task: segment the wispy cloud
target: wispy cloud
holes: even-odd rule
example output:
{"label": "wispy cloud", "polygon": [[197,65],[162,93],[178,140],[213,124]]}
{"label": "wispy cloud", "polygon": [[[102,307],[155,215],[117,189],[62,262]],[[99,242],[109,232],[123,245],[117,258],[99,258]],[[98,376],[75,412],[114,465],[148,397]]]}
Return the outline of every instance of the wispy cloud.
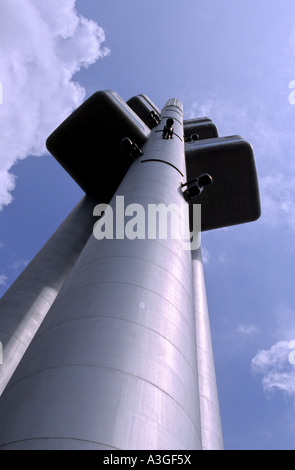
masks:
{"label": "wispy cloud", "polygon": [[252,371],[258,374],[262,377],[262,381],[263,391],[268,399],[277,391],[295,399],[295,334],[294,309],[287,305],[279,305],[274,310],[272,319],[273,327],[277,340],[273,342],[272,346],[268,348],[260,349],[253,358],[251,363]]}
{"label": "wispy cloud", "polygon": [[45,139],[69,113],[81,103],[85,95],[85,91],[78,83],[73,81],[73,75],[79,70],[92,64],[99,58],[108,54],[109,50],[102,45],[106,38],[103,29],[94,22],[79,15],[75,8],[75,0],[11,0],[0,3],[0,40],[1,44],[0,61],[0,80],[3,93],[3,102],[0,106],[1,127],[0,132],[1,147],[0,152],[0,209],[12,200],[11,192],[16,184],[11,169],[18,159],[23,159],[29,155],[42,155],[45,151]]}
{"label": "wispy cloud", "polygon": [[257,326],[250,324],[246,324],[242,323],[238,325],[237,332],[243,334],[243,335],[252,336],[257,333],[259,332],[259,330]]}
{"label": "wispy cloud", "polygon": [[208,249],[204,246],[202,246],[202,256],[203,264],[209,264],[211,260],[211,255]]}
{"label": "wispy cloud", "polygon": [[295,177],[293,177],[289,174],[279,172],[271,175],[264,176],[260,178],[260,189],[262,196],[263,209],[265,222],[272,227],[279,226],[287,227],[293,231],[295,230]]}
{"label": "wispy cloud", "polygon": [[0,277],[0,286],[5,286],[6,284],[7,279],[8,279],[6,275],[5,274],[1,274]]}
{"label": "wispy cloud", "polygon": [[260,350],[252,360],[252,370],[257,373],[262,375],[262,383],[264,392],[268,398],[276,391],[279,391],[290,397],[295,398],[295,369],[292,363],[292,357],[293,351],[290,349],[291,343],[287,341],[279,341],[267,350]]}
{"label": "wispy cloud", "polygon": [[27,266],[29,262],[28,260],[18,259],[12,263],[8,265],[8,269],[10,269],[14,271],[18,271],[18,270],[22,269]]}

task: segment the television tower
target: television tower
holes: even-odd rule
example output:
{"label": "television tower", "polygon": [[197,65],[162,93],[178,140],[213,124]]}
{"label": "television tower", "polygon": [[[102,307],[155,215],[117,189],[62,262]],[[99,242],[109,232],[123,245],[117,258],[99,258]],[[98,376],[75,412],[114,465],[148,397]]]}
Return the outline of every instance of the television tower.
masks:
{"label": "television tower", "polygon": [[[208,117],[183,121],[183,105],[178,99],[169,99],[161,111],[144,95],[135,96],[125,103],[117,93],[109,90],[95,93],[62,123],[47,140],[47,148],[87,194],[4,296],[0,305],[0,340],[4,345],[4,359],[0,374],[4,390],[0,398],[0,449],[148,449],[166,450],[223,449],[223,441],[200,243],[199,232],[256,220],[260,215],[259,191],[252,147],[241,136],[219,137],[216,127]],[[195,220],[201,206],[202,227]]]}

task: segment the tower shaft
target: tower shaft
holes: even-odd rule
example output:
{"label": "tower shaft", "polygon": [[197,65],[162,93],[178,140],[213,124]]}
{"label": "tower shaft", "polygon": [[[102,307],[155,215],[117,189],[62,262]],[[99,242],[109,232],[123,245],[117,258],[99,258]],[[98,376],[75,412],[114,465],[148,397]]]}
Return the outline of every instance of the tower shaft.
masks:
{"label": "tower shaft", "polygon": [[46,315],[91,233],[93,222],[93,203],[91,198],[83,197],[25,269],[0,300],[0,340],[3,347],[3,362],[0,366],[0,395],[1,395],[31,341]]}
{"label": "tower shaft", "polygon": [[[151,205],[162,205],[167,208],[171,203],[181,208],[184,202],[179,186],[181,178],[186,176],[183,139],[182,104],[174,99],[168,101],[162,112],[162,122],[169,118],[174,119],[174,134],[172,139],[162,139],[162,124],[155,127],[143,148],[143,156],[137,159],[129,169],[110,204],[114,215],[114,238],[97,240],[92,234],[60,291],[0,400],[0,449],[202,449],[200,419],[192,269],[190,249],[184,249],[183,239],[170,237],[130,237],[131,232],[138,233],[138,225],[143,220],[138,215],[141,209],[146,216]],[[188,210],[180,222],[182,235],[188,231]],[[124,197],[125,214],[116,206],[117,196]],[[125,223],[124,215],[132,216],[136,212],[138,217]]]}
{"label": "tower shaft", "polygon": [[194,303],[196,326],[196,335],[198,368],[199,392],[201,418],[202,446],[203,450],[223,450],[223,436],[220,415],[218,394],[216,380],[214,359],[211,336],[210,320],[208,310],[201,249],[200,249],[192,251],[193,284],[194,296]]}

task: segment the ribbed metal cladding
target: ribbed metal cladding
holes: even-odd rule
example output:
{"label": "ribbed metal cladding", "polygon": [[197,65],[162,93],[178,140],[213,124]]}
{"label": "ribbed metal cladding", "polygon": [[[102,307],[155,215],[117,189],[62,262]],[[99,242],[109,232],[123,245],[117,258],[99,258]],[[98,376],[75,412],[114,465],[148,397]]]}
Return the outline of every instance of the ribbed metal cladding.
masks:
{"label": "ribbed metal cladding", "polygon": [[181,112],[183,115],[183,106],[182,102],[179,99],[173,98],[167,101],[165,105],[166,109],[168,107],[177,107]]}
{"label": "ribbed metal cladding", "polygon": [[0,301],[0,338],[4,351],[3,363],[0,367],[0,395],[1,395],[31,341],[56,297],[60,289],[92,232],[93,220],[93,201],[87,197],[83,197],[69,215],[3,296]]}
{"label": "ribbed metal cladding", "polygon": [[[127,224],[118,207],[123,200],[130,216],[141,207],[147,215],[150,204],[183,205],[183,198],[179,190],[180,176],[179,171],[185,175],[184,147],[182,139],[176,136],[167,140],[162,138],[163,122],[153,129],[151,136],[143,148],[144,155],[132,164],[111,203],[114,212],[117,204],[114,229],[120,235],[116,238],[99,240],[91,236],[2,397],[0,403],[0,449],[172,449],[177,450],[202,449],[201,437],[192,277],[191,252],[184,247],[181,239],[140,238],[128,239],[121,234]],[[180,117],[173,125],[178,136],[184,135]],[[188,230],[188,210],[181,220],[183,233]],[[176,115],[169,105],[162,113],[168,117]]]}
{"label": "ribbed metal cladding", "polygon": [[208,311],[201,248],[192,252],[193,280],[194,288],[194,303],[196,323],[197,356],[198,360],[198,371],[202,437],[202,446],[203,450],[223,450],[223,437],[216,380],[214,360],[211,336],[210,321]]}

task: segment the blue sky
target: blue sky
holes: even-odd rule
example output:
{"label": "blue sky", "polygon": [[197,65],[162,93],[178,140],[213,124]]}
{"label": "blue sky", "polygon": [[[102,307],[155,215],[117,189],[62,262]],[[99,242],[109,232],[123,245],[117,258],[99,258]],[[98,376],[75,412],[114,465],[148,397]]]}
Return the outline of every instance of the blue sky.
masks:
{"label": "blue sky", "polygon": [[46,0],[0,1],[0,79],[3,88],[0,139],[0,295],[5,291],[82,196],[82,192],[53,158],[44,151],[45,138],[81,101],[97,90],[114,89],[126,100],[139,93],[145,93],[161,108],[170,97],[177,97],[183,102],[186,118],[207,116],[215,122],[221,136],[240,134],[254,146],[261,193],[262,217],[256,222],[202,234],[203,255],[225,445],[225,449],[295,449],[295,370],[289,359],[289,342],[295,339],[294,246],[295,224],[295,181],[294,132],[295,106],[289,96],[292,91],[288,84],[295,79],[295,5],[293,0],[286,0],[281,4],[273,0],[149,0],[145,2],[137,0]]}

